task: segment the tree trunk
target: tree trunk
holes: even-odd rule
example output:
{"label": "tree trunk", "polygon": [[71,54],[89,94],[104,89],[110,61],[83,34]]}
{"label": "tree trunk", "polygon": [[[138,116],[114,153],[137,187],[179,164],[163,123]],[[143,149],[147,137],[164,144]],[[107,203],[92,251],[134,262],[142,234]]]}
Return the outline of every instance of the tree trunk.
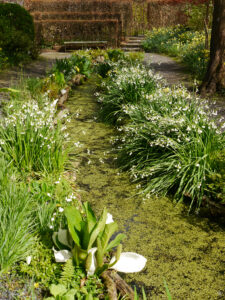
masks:
{"label": "tree trunk", "polygon": [[207,49],[208,51],[209,47],[209,12],[210,0],[208,0],[206,3],[206,12],[204,20],[205,37],[205,49]]}
{"label": "tree trunk", "polygon": [[225,87],[225,0],[214,0],[214,6],[213,19],[211,39],[210,50],[210,59],[206,75],[200,88],[201,93],[202,95],[215,93],[215,91]]}

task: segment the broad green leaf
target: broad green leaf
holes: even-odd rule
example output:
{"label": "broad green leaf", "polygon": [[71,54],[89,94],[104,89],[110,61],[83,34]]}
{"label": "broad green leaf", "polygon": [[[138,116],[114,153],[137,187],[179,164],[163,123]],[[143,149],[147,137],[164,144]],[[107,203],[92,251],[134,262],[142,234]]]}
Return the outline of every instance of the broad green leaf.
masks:
{"label": "broad green leaf", "polygon": [[110,242],[108,246],[107,247],[106,251],[109,251],[113,248],[120,244],[120,242],[127,236],[124,234],[118,234],[114,240]]}
{"label": "broad green leaf", "polygon": [[93,300],[93,298],[92,294],[88,294],[87,296],[86,294],[85,300]]}
{"label": "broad green leaf", "polygon": [[58,237],[58,232],[54,232],[52,236],[53,241],[55,245],[58,249],[61,249],[61,245],[62,246],[60,242],[58,240],[57,235]]}
{"label": "broad green leaf", "polygon": [[81,240],[81,245],[83,249],[87,249],[90,237],[89,231],[88,228],[88,223],[83,221],[82,225],[82,229],[80,234]]}
{"label": "broad green leaf", "polygon": [[66,293],[67,290],[65,286],[61,284],[55,285],[56,284],[52,284],[50,287],[50,291],[51,293],[54,297],[61,296]]}
{"label": "broad green leaf", "polygon": [[82,226],[82,221],[83,223],[82,217],[79,211],[74,207],[70,206],[70,207],[65,208],[65,215],[67,219],[68,225],[69,230],[72,237],[75,243],[80,247],[81,247],[81,242],[80,233]]}
{"label": "broad green leaf", "polygon": [[62,298],[62,300],[74,300],[74,296],[76,295],[77,291],[78,290],[72,289],[68,291]]}
{"label": "broad green leaf", "polygon": [[118,227],[117,223],[113,222],[114,223],[106,224],[103,234],[101,238],[101,240],[103,251],[105,254],[108,244],[108,243],[111,237],[117,229]]}
{"label": "broad green leaf", "polygon": [[71,249],[71,247],[68,236],[69,236],[69,233],[67,229],[63,229],[59,228],[58,235],[58,241],[62,244],[66,246],[70,249]]}
{"label": "broad green leaf", "polygon": [[97,265],[98,267],[102,267],[103,265],[103,257],[104,255],[102,246],[100,238],[97,238],[97,250],[96,255]]}
{"label": "broad green leaf", "polygon": [[119,244],[117,248],[116,255],[115,254],[116,258],[116,261],[119,261],[122,251],[122,244]]}
{"label": "broad green leaf", "polygon": [[107,215],[107,211],[104,207],[104,210],[99,221],[96,224],[91,234],[88,246],[88,249],[86,250],[90,250],[91,249],[93,245],[96,240],[96,239],[101,231],[103,231],[105,226]]}
{"label": "broad green leaf", "polygon": [[90,206],[91,205],[87,202],[85,202],[84,205],[85,212],[87,217],[88,229],[88,231],[90,234],[96,224],[97,221],[94,213]]}

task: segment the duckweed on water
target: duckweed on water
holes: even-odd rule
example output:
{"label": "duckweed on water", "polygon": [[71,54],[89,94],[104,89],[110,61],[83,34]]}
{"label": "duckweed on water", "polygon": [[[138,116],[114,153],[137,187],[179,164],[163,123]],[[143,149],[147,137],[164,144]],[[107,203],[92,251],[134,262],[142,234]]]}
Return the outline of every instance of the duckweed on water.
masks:
{"label": "duckweed on water", "polygon": [[133,275],[126,275],[126,280],[135,285],[144,286],[149,299],[166,299],[165,289],[163,285],[163,278],[165,278],[174,299],[224,299],[225,295],[224,279],[225,267],[224,257],[225,253],[224,245],[225,241],[224,234],[224,227],[206,217],[188,216],[183,205],[175,206],[166,198],[155,198],[145,199],[137,193],[136,185],[130,183],[128,174],[120,172],[116,165],[116,155],[111,151],[112,147],[110,140],[116,133],[112,127],[96,121],[99,106],[93,96],[96,85],[96,78],[92,77],[87,84],[76,89],[68,104],[71,113],[76,114],[78,110],[80,115],[73,118],[69,129],[73,140],[80,141],[79,151],[80,155],[78,162],[73,162],[78,168],[77,184],[83,200],[89,200],[92,206],[98,214],[105,205],[127,237],[124,243],[124,251],[135,251],[145,256],[148,260],[146,269],[141,273]]}

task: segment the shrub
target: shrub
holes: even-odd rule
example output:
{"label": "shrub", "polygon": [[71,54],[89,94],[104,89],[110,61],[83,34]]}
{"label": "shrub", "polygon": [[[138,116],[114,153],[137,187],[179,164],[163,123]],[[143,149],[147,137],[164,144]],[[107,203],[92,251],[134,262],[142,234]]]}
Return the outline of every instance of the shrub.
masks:
{"label": "shrub", "polygon": [[9,63],[16,64],[23,60],[32,55],[32,50],[34,46],[34,27],[33,20],[31,16],[24,8],[17,4],[5,3],[0,3],[0,47],[5,55],[9,58]]}
{"label": "shrub", "polygon": [[191,31],[187,28],[179,25],[174,27],[154,29],[148,33],[146,39],[142,45],[145,51],[149,52],[153,52],[164,53],[173,56],[177,56],[188,68],[193,74],[196,78],[201,79],[203,78],[206,71],[207,66],[209,58],[209,50],[205,50],[205,35],[201,32],[195,31]]}

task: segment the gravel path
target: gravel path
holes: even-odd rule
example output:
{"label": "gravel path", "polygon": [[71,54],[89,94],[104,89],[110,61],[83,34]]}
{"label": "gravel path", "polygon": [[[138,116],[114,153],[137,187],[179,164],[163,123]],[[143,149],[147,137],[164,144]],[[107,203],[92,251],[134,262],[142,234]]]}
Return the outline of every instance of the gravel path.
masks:
{"label": "gravel path", "polygon": [[188,87],[190,87],[193,83],[191,79],[191,77],[188,73],[185,67],[177,62],[171,58],[167,56],[153,53],[145,53],[144,62],[145,65],[148,65],[152,68],[163,77],[165,78],[169,85],[179,84],[183,84]]}
{"label": "gravel path", "polygon": [[[57,58],[58,59],[68,57],[72,54],[68,53],[62,53],[54,51],[46,51],[40,55],[39,59],[26,65],[22,68],[18,67],[15,67],[11,69],[0,72],[0,87],[7,87],[15,85],[22,77],[44,77],[47,71],[51,68]],[[144,62],[145,65],[148,65],[165,78],[169,85],[182,84],[186,86],[189,90],[193,90],[193,80],[185,67],[181,64],[177,62],[173,59],[167,56],[153,53],[145,53]],[[218,112],[218,114],[225,117],[225,97],[217,97],[214,99],[210,99],[212,109],[216,109]],[[1,107],[1,102],[4,98],[6,96],[0,93],[0,105]]]}
{"label": "gravel path", "polygon": [[[149,65],[152,68],[164,78],[165,78],[169,85],[183,84],[188,90],[193,91],[194,87],[194,82],[190,74],[184,66],[171,58],[167,56],[153,53],[145,53],[144,62],[145,65]],[[219,116],[225,117],[225,97],[216,95],[208,99],[209,103],[210,109],[216,110]]]}
{"label": "gravel path", "polygon": [[[14,67],[8,70],[3,70],[0,74],[0,88],[6,87],[10,87],[15,86],[19,83],[22,78],[35,77],[44,77],[54,64],[56,60],[57,59],[61,59],[67,57],[68,57],[72,54],[68,53],[61,53],[53,51],[48,51],[50,52],[44,52],[40,55],[38,59],[22,67]],[[7,100],[7,95],[4,93],[0,93],[0,118],[1,116],[1,102],[5,100]]]}

